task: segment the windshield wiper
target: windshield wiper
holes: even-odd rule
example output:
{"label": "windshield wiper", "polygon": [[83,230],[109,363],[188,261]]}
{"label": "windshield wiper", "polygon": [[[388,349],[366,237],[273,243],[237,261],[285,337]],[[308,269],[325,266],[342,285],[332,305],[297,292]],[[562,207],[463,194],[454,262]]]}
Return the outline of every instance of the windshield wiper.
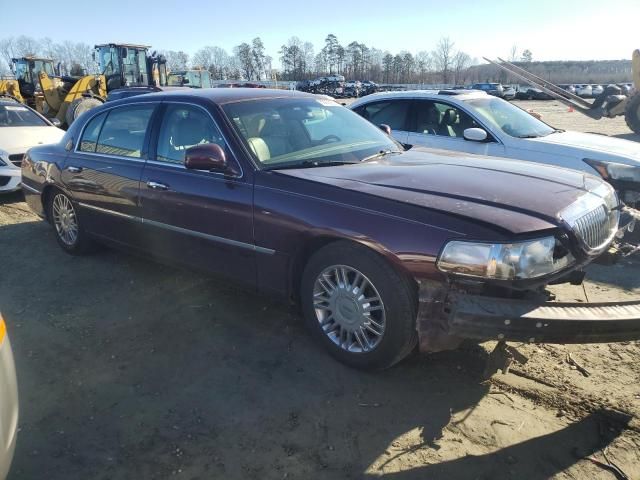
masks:
{"label": "windshield wiper", "polygon": [[364,158],[361,162],[365,162],[380,158],[390,155],[403,153],[402,151],[382,150],[377,153]]}
{"label": "windshield wiper", "polygon": [[305,160],[301,162],[292,164],[278,165],[273,165],[275,166],[265,168],[264,170],[272,170],[293,169],[310,168],[330,166],[336,166],[361,163],[354,161],[328,161],[326,162]]}
{"label": "windshield wiper", "polygon": [[541,136],[542,135],[532,134],[527,134],[523,135],[519,135],[515,137],[517,138],[524,139],[536,138],[540,138]]}

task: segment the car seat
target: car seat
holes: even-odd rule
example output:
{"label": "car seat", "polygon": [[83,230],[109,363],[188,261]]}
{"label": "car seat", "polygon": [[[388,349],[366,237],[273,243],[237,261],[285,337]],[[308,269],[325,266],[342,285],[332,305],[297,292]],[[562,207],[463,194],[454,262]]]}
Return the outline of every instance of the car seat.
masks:
{"label": "car seat", "polygon": [[440,127],[440,135],[454,137],[462,136],[462,132],[459,131],[460,126],[459,123],[459,114],[454,108],[449,108],[444,112]]}
{"label": "car seat", "polygon": [[417,113],[416,126],[416,132],[419,133],[435,135],[438,131],[440,126],[440,112],[432,105],[428,106],[430,107],[419,109]]}

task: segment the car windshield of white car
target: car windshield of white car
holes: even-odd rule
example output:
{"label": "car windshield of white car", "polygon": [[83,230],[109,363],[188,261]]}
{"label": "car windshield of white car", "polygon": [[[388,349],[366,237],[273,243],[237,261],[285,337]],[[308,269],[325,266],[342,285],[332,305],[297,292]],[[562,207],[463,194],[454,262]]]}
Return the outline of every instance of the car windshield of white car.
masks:
{"label": "car windshield of white car", "polygon": [[484,98],[480,99],[466,100],[466,104],[473,108],[473,111],[479,115],[481,119],[510,136],[518,138],[534,138],[543,137],[555,132],[555,129],[541,121],[522,109],[517,107],[506,101],[496,98]]}
{"label": "car windshield of white car", "polygon": [[46,126],[48,125],[42,118],[25,106],[19,105],[6,105],[0,104],[0,127],[19,127],[42,126]]}
{"label": "car windshield of white car", "polygon": [[228,104],[223,107],[232,124],[260,165],[267,169],[291,168],[356,163],[369,159],[381,152],[399,152],[403,150],[401,146],[375,126],[358,115],[330,100],[297,97],[276,99],[246,101]]}

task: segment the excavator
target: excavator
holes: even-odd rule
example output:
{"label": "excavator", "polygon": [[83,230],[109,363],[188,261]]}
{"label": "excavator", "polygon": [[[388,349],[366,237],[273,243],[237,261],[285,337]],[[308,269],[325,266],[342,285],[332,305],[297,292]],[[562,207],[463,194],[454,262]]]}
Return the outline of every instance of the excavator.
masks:
{"label": "excavator", "polygon": [[48,71],[40,70],[38,78],[43,101],[38,110],[48,116],[57,118],[63,126],[68,127],[84,112],[105,102],[109,93],[133,89],[148,89],[152,92],[167,84],[166,58],[155,53],[149,54],[150,46],[129,44],[108,43],[96,45],[93,57],[99,67],[99,74],[77,78],[53,76]]}
{"label": "excavator", "polygon": [[615,85],[610,85],[591,103],[578,96],[567,91],[556,85],[533,74],[518,66],[499,58],[495,61],[485,57],[484,59],[490,63],[531,85],[571,108],[591,118],[598,120],[604,117],[611,118],[618,116],[624,116],[628,127],[635,133],[640,135],[640,50],[636,49],[632,55],[632,73],[634,87],[629,95],[624,95],[621,88]]}

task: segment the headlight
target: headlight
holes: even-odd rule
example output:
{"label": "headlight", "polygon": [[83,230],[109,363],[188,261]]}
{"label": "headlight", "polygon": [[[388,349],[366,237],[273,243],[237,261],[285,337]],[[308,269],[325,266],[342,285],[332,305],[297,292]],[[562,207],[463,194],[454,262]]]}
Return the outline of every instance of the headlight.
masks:
{"label": "headlight", "polygon": [[589,159],[583,160],[592,167],[606,180],[613,180],[631,182],[640,182],[640,166],[627,165],[613,162],[602,161]]}
{"label": "headlight", "polygon": [[563,269],[574,261],[574,257],[551,236],[538,239],[512,243],[501,243],[493,244],[463,241],[452,241],[446,244],[437,261],[438,268],[444,272],[467,276],[503,280],[530,279],[546,275]]}
{"label": "headlight", "polygon": [[7,166],[9,163],[8,157],[8,153],[5,151],[0,149],[0,166]]}

